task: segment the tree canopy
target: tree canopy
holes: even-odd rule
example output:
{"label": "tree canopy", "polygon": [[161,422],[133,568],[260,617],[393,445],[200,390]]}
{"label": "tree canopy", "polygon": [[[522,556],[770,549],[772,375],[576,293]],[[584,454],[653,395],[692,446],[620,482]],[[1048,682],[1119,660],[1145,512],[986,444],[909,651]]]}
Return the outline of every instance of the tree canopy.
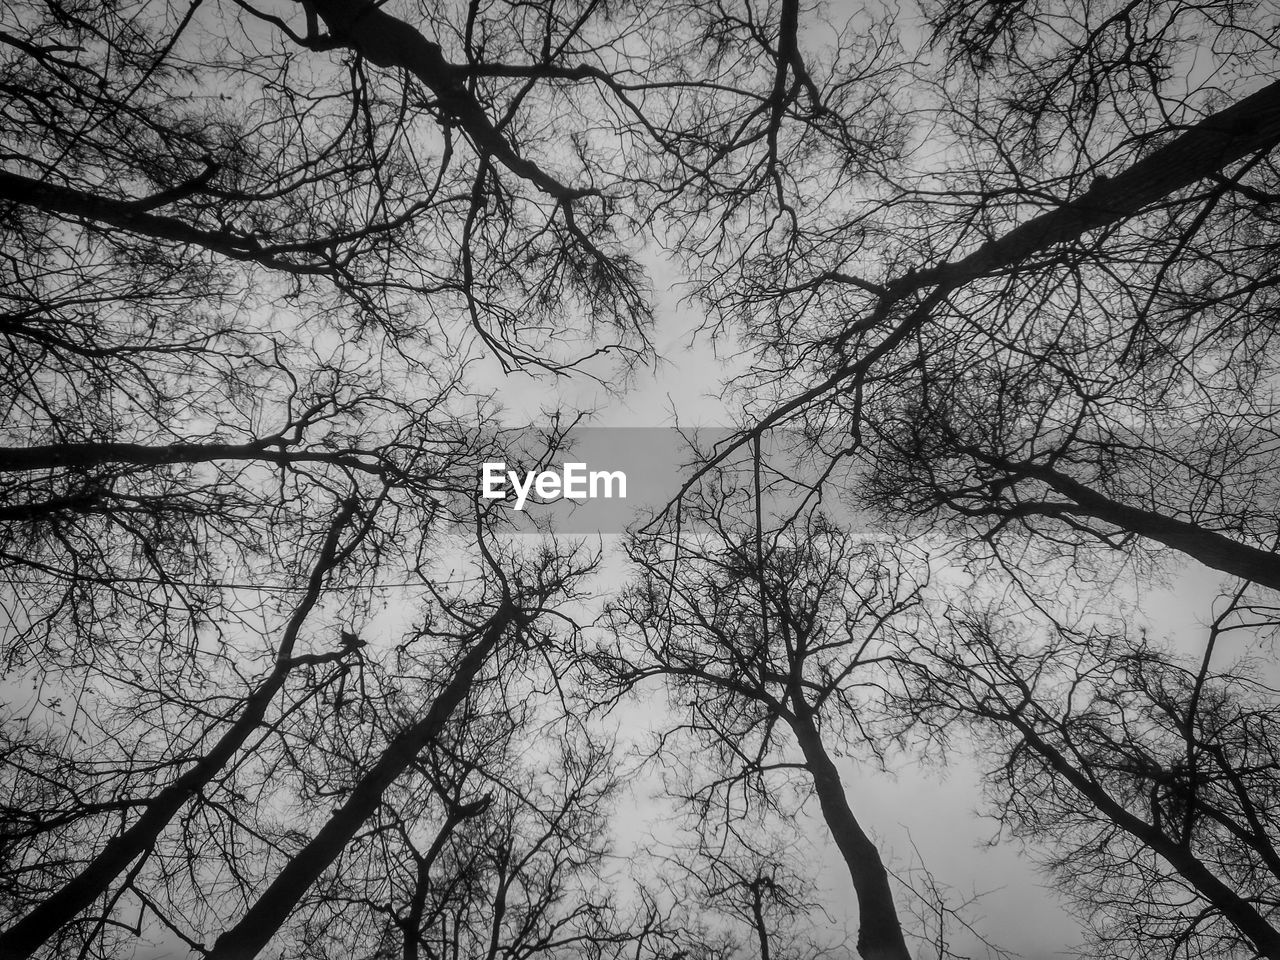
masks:
{"label": "tree canopy", "polygon": [[[1269,6],[1228,0],[923,0],[917,3],[313,0],[19,0],[0,9],[0,654],[0,957],[142,957],[155,947],[226,960],[266,956],[486,960],[811,958],[854,950],[865,960],[1004,954],[951,879],[898,864],[859,794],[859,783],[930,763],[976,772],[995,837],[1037,861],[1081,922],[1081,949],[1096,957],[1280,957],[1280,818],[1273,635],[1280,620],[1280,431],[1278,401],[1280,26]],[[505,403],[511,385],[601,383],[614,404],[671,371],[704,380],[734,415],[729,434],[689,467],[666,507],[597,542],[515,532],[509,511],[479,495],[482,462],[562,461],[567,430],[592,415],[564,400],[530,430]],[[648,778],[666,836],[628,844],[627,784]],[[1199,577],[1218,591],[1195,610],[1162,610],[1162,589]],[[795,846],[819,837],[840,856],[838,890]],[[674,330],[657,297],[675,276],[697,327]],[[667,334],[731,362],[694,371]],[[916,798],[926,817],[965,817]]]}

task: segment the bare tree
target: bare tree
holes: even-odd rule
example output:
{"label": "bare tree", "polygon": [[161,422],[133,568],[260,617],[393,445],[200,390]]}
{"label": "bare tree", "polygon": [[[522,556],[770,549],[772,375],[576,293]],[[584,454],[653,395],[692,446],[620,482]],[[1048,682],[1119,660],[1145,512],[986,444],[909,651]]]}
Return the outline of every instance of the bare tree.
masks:
{"label": "bare tree", "polygon": [[1231,634],[1251,634],[1271,619],[1271,611],[1250,607],[1238,592],[1210,624],[1203,655],[1196,660],[1102,625],[1072,629],[1053,624],[1037,641],[1024,613],[1015,618],[998,608],[954,609],[949,632],[922,650],[909,706],[941,740],[973,735],[988,760],[988,778],[998,820],[1011,834],[1044,845],[1046,862],[1091,921],[1096,955],[1169,957],[1276,956],[1280,946],[1274,891],[1277,865],[1275,703],[1256,671],[1222,645]]}
{"label": "bare tree", "polygon": [[[774,427],[805,429],[825,458],[851,462],[866,478],[856,492],[880,507],[886,523],[918,530],[943,523],[990,537],[1028,531],[1040,542],[1132,544],[1171,548],[1226,573],[1275,588],[1272,365],[1274,146],[1279,139],[1273,41],[1222,7],[1170,3],[1102,4],[1058,15],[1040,4],[934,4],[934,47],[915,69],[915,109],[932,122],[929,139],[906,143],[882,177],[863,187],[795,177],[777,197],[760,196],[756,219],[770,228],[712,245],[725,229],[714,221],[691,224],[683,248],[702,269],[712,322],[741,332],[753,364],[739,384],[754,394],[739,445]],[[1196,28],[1214,34],[1213,79],[1179,72],[1192,58]],[[799,137],[808,118],[787,116]]]}
{"label": "bare tree", "polygon": [[686,516],[708,523],[709,532],[655,536],[635,541],[629,551],[639,577],[614,607],[612,625],[621,638],[611,668],[625,689],[652,677],[666,680],[680,724],[658,751],[664,758],[686,748],[675,733],[690,737],[700,770],[714,757],[713,777],[697,776],[685,799],[701,818],[730,818],[756,806],[773,804],[782,781],[801,775],[816,796],[824,820],[849,870],[857,900],[859,954],[869,959],[909,957],[894,901],[890,877],[872,838],[853,811],[833,756],[858,744],[876,760],[893,734],[880,726],[874,692],[882,671],[895,659],[899,632],[909,631],[922,586],[898,559],[848,534],[812,512],[774,529],[763,529],[751,515],[752,498],[717,485],[699,509],[686,502]]}
{"label": "bare tree", "polygon": [[[1169,954],[1231,950],[1273,955],[1268,691],[1210,661],[1227,620],[1217,622],[1199,668],[1122,637],[1057,631],[1047,649],[1018,650],[1013,627],[951,611],[953,630],[930,631],[914,558],[851,538],[816,511],[838,495],[900,533],[961,540],[966,563],[998,563],[1029,597],[1048,571],[1077,585],[1101,564],[1190,558],[1262,591],[1279,588],[1275,404],[1277,45],[1265,10],[1225,0],[1102,0],[1069,10],[1031,0],[928,0],[923,40],[892,10],[829,11],[793,0],[695,3],[132,0],[110,4],[32,0],[0,9],[0,581],[6,697],[0,748],[1,953],[104,956],[159,931],[213,957],[254,957],[274,938],[316,953],[462,956],[728,954],[734,944],[690,934],[644,890],[634,911],[614,900],[602,868],[612,758],[565,706],[663,677],[681,717],[658,754],[672,765],[692,743],[715,759],[714,779],[688,779],[685,800],[703,823],[778,806],[783,781],[810,786],[855,885],[864,957],[908,956],[890,874],[845,793],[834,757],[851,748],[880,763],[885,745],[955,718],[1000,751],[992,781],[1006,823],[1065,857],[1067,823],[1093,838],[1092,873],[1064,880],[1098,908],[1099,950],[1125,950],[1124,916]],[[475,512],[475,467],[503,450],[489,371],[594,376],[615,387],[651,358],[649,292],[640,257],[647,240],[684,266],[708,312],[701,334],[740,346],[739,433],[693,474],[667,518],[629,546],[640,577],[612,609],[617,647],[588,657],[566,611],[588,566],[559,546],[523,560],[491,547],[497,517]],[[758,847],[717,862],[703,894],[747,924],[763,960],[800,908]],[[793,511],[766,524],[760,495],[705,486],[730,457],[794,426],[817,473]],[[556,731],[555,774],[519,762],[540,723]],[[678,524],[694,514],[712,533],[690,537]]]}
{"label": "bare tree", "polygon": [[716,818],[693,818],[688,837],[681,837],[662,858],[663,867],[672,874],[671,887],[678,898],[694,905],[711,935],[719,938],[727,952],[734,955],[749,954],[765,960],[778,957],[819,958],[849,952],[848,933],[823,907],[811,869],[798,854],[795,837],[769,825],[767,816],[745,816],[726,822]]}
{"label": "bare tree", "polygon": [[[756,194],[755,231],[727,231],[725,222],[690,222],[680,248],[698,266],[712,325],[740,335],[752,367],[738,382],[745,405],[739,433],[686,482],[686,498],[720,466],[776,430],[791,428],[808,441],[818,479],[812,494],[875,508],[884,530],[964,545],[956,554],[979,569],[990,560],[1048,608],[1056,591],[1107,585],[1112,562],[1139,574],[1188,558],[1265,591],[1280,587],[1276,532],[1274,147],[1280,142],[1275,42],[1253,12],[1220,4],[1104,3],[1069,10],[1033,3],[959,2],[926,5],[934,31],[902,96],[928,125],[928,137],[905,141],[869,184],[796,176],[775,196]],[[1020,699],[1012,688],[999,708],[986,692],[969,691],[970,710],[999,712],[1011,731],[995,754],[1012,771],[1039,755],[1043,776],[1006,785],[1029,835],[1064,843],[1077,815],[1100,825],[1089,837],[1123,837],[1112,850],[1081,844],[1069,860],[1084,878],[1124,875],[1126,862],[1156,865],[1142,882],[1112,884],[1092,899],[1105,914],[1133,917],[1173,955],[1181,950],[1273,951],[1268,891],[1274,880],[1224,853],[1166,833],[1170,814],[1136,813],[1090,781],[1108,760],[1079,755],[1067,720],[1079,704],[1048,699],[1044,723],[1060,720],[1062,768],[1037,752]],[[1121,654],[1090,642],[1078,656],[1100,658],[1073,677],[1097,702],[1144,710]],[[1011,639],[1000,647],[1028,685],[1078,654],[1066,643],[1024,662]],[[992,642],[961,632],[953,654],[980,673]],[[1148,735],[1113,714],[1112,750]],[[1134,943],[1113,923],[1095,947],[1123,954]],[[1184,923],[1178,884],[1192,891],[1204,928]],[[1144,683],[1172,684],[1177,668],[1149,666]],[[1249,830],[1264,849],[1275,832],[1264,818]],[[1251,711],[1268,712],[1270,696],[1254,687]],[[799,137],[809,119],[789,114],[783,122]],[[1173,713],[1189,714],[1190,689],[1188,682]],[[1142,787],[1168,803],[1157,777]],[[921,705],[909,695],[900,707],[904,719]],[[1263,603],[1260,629],[1275,622]],[[1042,812],[1030,808],[1059,789]],[[821,62],[817,43],[805,62]]]}
{"label": "bare tree", "polygon": [[[475,469],[496,446],[484,424],[495,406],[468,386],[466,370],[483,353],[511,366],[565,367],[605,352],[643,357],[648,310],[640,271],[617,239],[625,205],[592,182],[599,158],[577,150],[577,184],[559,188],[551,171],[583,125],[559,88],[595,104],[593,71],[616,70],[626,33],[588,7],[571,16],[551,5],[518,24],[477,5],[401,21],[378,8],[270,9],[247,4],[137,2],[121,6],[29,4],[1,11],[0,325],[6,360],[0,367],[0,564],[5,572],[5,666],[16,696],[6,718],[5,955],[68,950],[102,954],[158,924],[183,937],[189,914],[226,922],[227,897],[253,888],[273,864],[265,813],[272,804],[309,801],[294,738],[319,715],[339,724],[370,668],[359,630],[391,583],[409,606],[439,590],[441,526],[471,519]],[[361,801],[326,834],[351,836],[405,763],[434,737],[516,619],[520,590],[473,627],[475,654],[450,688],[446,664],[429,663],[438,707],[387,731],[383,705],[364,705],[395,747],[380,765],[375,750],[355,781]],[[404,64],[368,41],[371,20],[379,37],[402,36],[431,62]],[[316,876],[344,845],[333,842],[293,868]],[[453,65],[421,30],[456,48]],[[277,927],[291,905],[267,898]]]}

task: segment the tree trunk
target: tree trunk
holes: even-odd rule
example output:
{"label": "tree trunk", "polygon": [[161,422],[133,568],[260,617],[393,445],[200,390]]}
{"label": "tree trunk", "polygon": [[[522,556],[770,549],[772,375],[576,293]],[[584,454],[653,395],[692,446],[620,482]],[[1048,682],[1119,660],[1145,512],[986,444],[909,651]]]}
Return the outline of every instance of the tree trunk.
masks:
{"label": "tree trunk", "polygon": [[816,726],[811,708],[800,702],[790,723],[809,769],[826,823],[847,865],[853,882],[859,910],[859,930],[857,949],[863,960],[911,960],[894,904],[889,878],[874,844],[862,829],[849,805],[836,768],[826,750]]}
{"label": "tree trunk", "polygon": [[133,860],[151,849],[174,815],[222,769],[260,724],[272,699],[283,685],[290,671],[301,663],[339,659],[346,651],[320,656],[291,658],[292,650],[301,627],[318,600],[328,571],[340,561],[338,541],[354,510],[354,502],[349,500],[331,527],[309,579],[307,592],[290,618],[278,647],[276,664],[270,675],[248,698],[239,718],[197,763],[147,802],[145,812],[129,827],[113,838],[77,875],[0,935],[0,956],[6,960],[24,960],[102,894]]}
{"label": "tree trunk", "polygon": [[1253,944],[1259,957],[1280,960],[1280,931],[1260,912],[1252,901],[1233,890],[1187,847],[1172,840],[1159,829],[1132,813],[1112,797],[1107,790],[1071,762],[1030,724],[1017,715],[995,718],[1010,723],[1023,735],[1025,743],[1048,762],[1055,772],[1075,788],[1118,828],[1130,834],[1168,862],[1196,893],[1215,908]]}
{"label": "tree trunk", "polygon": [[534,163],[522,157],[495,125],[466,84],[466,76],[459,68],[445,60],[440,46],[426,37],[412,25],[391,15],[373,2],[354,3],[349,0],[314,0],[314,7],[329,29],[332,37],[380,67],[405,70],[426,85],[437,97],[439,106],[465,131],[480,152],[495,159],[518,176],[530,182],[549,195],[564,203],[590,191],[575,190],[561,183]]}
{"label": "tree trunk", "polygon": [[1037,464],[1019,464],[969,451],[976,458],[1018,477],[1037,480],[1074,501],[1077,507],[1066,506],[1067,512],[1104,521],[1180,551],[1210,567],[1261,585],[1280,590],[1280,555],[1243,543],[1190,522],[1119,502],[1048,466]]}
{"label": "tree trunk", "polygon": [[218,938],[205,960],[252,960],[280,928],[306,892],[339,855],[359,829],[374,815],[386,789],[409,767],[417,756],[439,733],[459,703],[471,689],[473,681],[506,630],[515,621],[515,609],[504,602],[477,641],[459,663],[453,677],[437,697],[424,717],[394,737],[375,764],[356,783],[346,801],[330,818],[318,833],[291,859],[241,919]]}

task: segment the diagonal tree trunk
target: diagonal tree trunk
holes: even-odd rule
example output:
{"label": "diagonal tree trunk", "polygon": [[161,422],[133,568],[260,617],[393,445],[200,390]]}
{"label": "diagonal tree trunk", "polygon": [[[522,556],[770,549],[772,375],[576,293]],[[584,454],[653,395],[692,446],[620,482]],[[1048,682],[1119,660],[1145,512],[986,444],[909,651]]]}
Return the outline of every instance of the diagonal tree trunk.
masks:
{"label": "diagonal tree trunk", "polygon": [[325,266],[286,259],[278,252],[261,244],[255,237],[229,229],[213,230],[200,227],[174,216],[153,213],[145,202],[101,196],[76,188],[56,184],[0,168],[0,200],[67,217],[80,218],[142,236],[202,247],[234,260],[260,263],[266,266],[302,274],[320,274],[328,271]]}
{"label": "diagonal tree trunk", "polygon": [[683,484],[677,496],[682,496],[739,449],[795,413],[810,406],[847,381],[860,379],[926,321],[951,292],[973,281],[1013,267],[1059,243],[1075,241],[1091,231],[1132,217],[1253,153],[1272,150],[1280,141],[1280,81],[1276,81],[1229,107],[1203,119],[1110,179],[1099,178],[1083,195],[1057,209],[1037,216],[959,259],[903,275],[883,286],[876,304],[865,317],[851,322],[833,343],[842,348],[852,335],[886,325],[902,301],[916,294],[924,294],[916,305],[897,317],[882,339],[861,356],[842,363],[811,387],[774,407],[750,428],[722,447]]}
{"label": "diagonal tree trunk", "polygon": [[1118,501],[1047,465],[1030,463],[1017,463],[985,454],[974,448],[965,448],[970,455],[1005,472],[1014,479],[1027,478],[1041,482],[1056,492],[1070,498],[1072,503],[1038,505],[1031,511],[1057,515],[1065,513],[1100,520],[1182,552],[1207,566],[1255,583],[1280,591],[1280,555],[1233,539],[1225,535],[1190,522]]}
{"label": "diagonal tree trunk", "polygon": [[1280,931],[1258,908],[1254,901],[1233,889],[1208,868],[1189,846],[1176,842],[1155,826],[1133,814],[1092,777],[1080,769],[1042,736],[1035,726],[1023,718],[1019,709],[1012,708],[1005,714],[990,713],[995,719],[1009,723],[1018,730],[1027,746],[1041,756],[1057,774],[1074,787],[1119,829],[1134,837],[1168,862],[1193,890],[1221,912],[1237,929],[1252,941],[1259,957],[1280,960]]}
{"label": "diagonal tree trunk", "polygon": [[297,451],[288,449],[289,440],[269,439],[237,444],[211,442],[193,443],[149,444],[111,441],[41,445],[26,447],[0,447],[0,473],[36,471],[68,467],[92,467],[115,463],[142,466],[211,462],[217,460],[240,461],[258,461],[282,465],[292,464],[325,463],[373,474],[384,472],[384,468],[374,463],[371,455],[362,460],[360,452],[342,451]]}
{"label": "diagonal tree trunk", "polygon": [[436,738],[460,702],[467,696],[477,675],[509,627],[517,621],[517,611],[510,601],[504,602],[457,665],[455,673],[423,717],[394,737],[376,762],[357,782],[347,800],[299,852],[288,862],[237,924],[220,935],[205,960],[252,960],[281,927],[304,894],[339,855],[363,824],[375,813],[385,790],[411,765],[420,752]]}
{"label": "diagonal tree trunk", "polygon": [[520,155],[512,143],[501,133],[467,85],[464,71],[446,60],[440,46],[426,37],[412,25],[391,15],[371,0],[311,0],[310,4],[329,28],[334,40],[357,51],[376,66],[405,70],[427,86],[436,96],[440,105],[467,134],[478,149],[560,202],[568,202],[588,192],[566,186],[533,162]]}
{"label": "diagonal tree trunk", "polygon": [[339,659],[346,651],[316,656],[292,657],[292,651],[302,626],[319,599],[328,573],[348,555],[353,544],[340,551],[340,536],[354,514],[355,500],[348,500],[330,528],[308,582],[306,592],[285,627],[272,672],[249,696],[239,717],[210,750],[189,769],[148,801],[144,813],[130,826],[110,841],[78,874],[0,935],[0,956],[8,960],[25,960],[70,920],[82,912],[104,893],[135,859],[150,850],[173,817],[192,797],[196,796],[229,761],[260,724],[270,704],[292,670],[298,665]]}
{"label": "diagonal tree trunk", "polygon": [[[1273,149],[1280,141],[1280,81],[1274,82],[1236,103],[1197,122],[1111,178],[1097,178],[1087,192],[1059,208],[1033,218],[955,262],[944,264],[912,274],[910,287],[917,289],[937,283],[951,289],[1018,263],[1058,243],[1073,242],[1089,232],[1140,213],[1182,189],[1221,172],[1225,167],[1254,153]],[[889,286],[891,289],[908,286],[903,280]]]}

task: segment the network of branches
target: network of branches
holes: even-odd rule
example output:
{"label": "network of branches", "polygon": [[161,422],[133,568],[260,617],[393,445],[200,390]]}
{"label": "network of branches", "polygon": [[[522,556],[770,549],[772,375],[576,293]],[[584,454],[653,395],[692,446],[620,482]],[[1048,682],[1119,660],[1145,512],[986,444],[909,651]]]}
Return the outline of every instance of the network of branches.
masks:
{"label": "network of branches", "polygon": [[[1036,863],[1080,924],[1079,948],[1093,958],[1280,958],[1280,697],[1271,643],[1280,615],[1280,10],[1248,0],[924,0],[902,3],[777,0],[12,0],[0,16],[0,956],[630,960],[1005,957],[1001,928],[979,924],[981,879],[928,869],[921,850],[891,849],[858,784],[950,764],[976,775],[988,833]],[[699,456],[666,507],[595,543],[514,532],[508,509],[478,496],[479,465],[501,459],[554,463],[583,411],[565,402],[532,431],[503,402],[509,385],[595,383],[613,400],[671,369],[702,380],[734,418],[730,436]],[[696,328],[675,330],[657,305],[669,277],[679,277]],[[728,363],[708,371],[658,349],[668,335]],[[934,820],[967,816],[914,796],[902,809]]]}

